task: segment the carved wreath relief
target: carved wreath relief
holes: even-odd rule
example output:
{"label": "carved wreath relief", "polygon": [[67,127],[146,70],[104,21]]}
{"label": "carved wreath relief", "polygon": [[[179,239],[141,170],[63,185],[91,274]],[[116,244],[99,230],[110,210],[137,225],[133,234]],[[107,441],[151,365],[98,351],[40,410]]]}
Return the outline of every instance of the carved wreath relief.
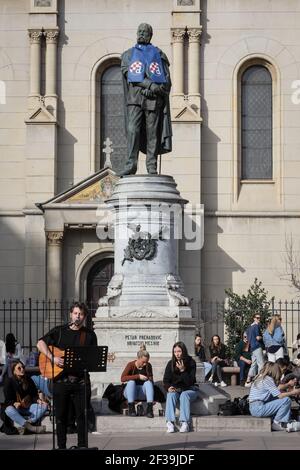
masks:
{"label": "carved wreath relief", "polygon": [[144,259],[149,260],[153,259],[155,257],[157,250],[157,240],[163,240],[162,235],[164,227],[159,231],[159,233],[152,236],[149,232],[145,232],[141,231],[141,227],[139,223],[137,226],[128,223],[128,227],[135,232],[132,237],[129,238],[128,244],[124,251],[124,258],[122,262],[123,266],[126,260],[131,262],[135,259],[139,261]]}

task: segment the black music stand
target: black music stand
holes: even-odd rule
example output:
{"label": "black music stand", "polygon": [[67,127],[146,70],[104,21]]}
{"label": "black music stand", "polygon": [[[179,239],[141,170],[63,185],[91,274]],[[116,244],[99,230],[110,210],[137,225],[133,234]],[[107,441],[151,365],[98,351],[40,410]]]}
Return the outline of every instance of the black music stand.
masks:
{"label": "black music stand", "polygon": [[[88,430],[87,407],[87,382],[88,372],[106,372],[108,348],[108,346],[76,346],[72,347],[65,348],[64,361],[64,371],[70,375],[84,372],[84,402],[85,430],[85,446],[88,450]],[[90,450],[98,450],[98,447],[94,447]]]}

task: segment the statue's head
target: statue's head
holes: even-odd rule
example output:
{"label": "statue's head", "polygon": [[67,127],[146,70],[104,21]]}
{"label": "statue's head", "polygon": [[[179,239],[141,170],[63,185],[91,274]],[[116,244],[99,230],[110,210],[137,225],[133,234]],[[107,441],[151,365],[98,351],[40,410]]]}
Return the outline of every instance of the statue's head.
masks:
{"label": "statue's head", "polygon": [[152,26],[146,23],[143,23],[138,26],[137,35],[137,43],[140,44],[148,44],[152,41],[151,40],[153,33]]}

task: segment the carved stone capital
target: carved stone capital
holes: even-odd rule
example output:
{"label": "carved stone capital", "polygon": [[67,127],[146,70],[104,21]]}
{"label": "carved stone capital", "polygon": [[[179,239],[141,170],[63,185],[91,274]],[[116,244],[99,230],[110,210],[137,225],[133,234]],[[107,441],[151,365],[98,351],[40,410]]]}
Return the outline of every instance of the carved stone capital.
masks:
{"label": "carved stone capital", "polygon": [[172,37],[173,43],[183,43],[185,35],[186,35],[186,30],[182,28],[174,28],[170,31],[172,32]]}
{"label": "carved stone capital", "polygon": [[189,40],[190,44],[192,42],[200,42],[200,38],[202,33],[202,27],[198,28],[194,28],[188,29],[187,33]]}
{"label": "carved stone capital", "polygon": [[46,234],[48,245],[61,245],[63,240],[64,232],[62,231],[47,231]]}
{"label": "carved stone capital", "polygon": [[44,33],[46,40],[47,44],[56,44],[58,39],[59,33],[60,32],[56,29],[54,30],[45,30]]}
{"label": "carved stone capital", "polygon": [[43,34],[42,31],[43,30],[30,30],[28,31],[30,42],[30,44],[40,44],[41,38]]}

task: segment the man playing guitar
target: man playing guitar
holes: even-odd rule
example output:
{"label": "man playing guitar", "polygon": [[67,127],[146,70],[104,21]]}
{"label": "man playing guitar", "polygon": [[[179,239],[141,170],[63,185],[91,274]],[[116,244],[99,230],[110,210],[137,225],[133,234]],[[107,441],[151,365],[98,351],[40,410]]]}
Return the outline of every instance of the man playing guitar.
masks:
{"label": "man playing guitar", "polygon": [[40,367],[41,375],[54,378],[53,389],[54,403],[55,407],[57,442],[59,449],[66,449],[68,415],[69,401],[72,400],[74,404],[77,425],[78,443],[79,448],[85,446],[84,396],[84,378],[83,373],[75,376],[66,374],[63,370],[64,362],[64,351],[67,347],[82,346],[97,346],[97,338],[94,332],[84,326],[87,313],[86,307],[83,303],[75,302],[70,309],[70,323],[66,325],[56,327],[51,330],[37,342],[37,349],[42,353],[40,356]]}

